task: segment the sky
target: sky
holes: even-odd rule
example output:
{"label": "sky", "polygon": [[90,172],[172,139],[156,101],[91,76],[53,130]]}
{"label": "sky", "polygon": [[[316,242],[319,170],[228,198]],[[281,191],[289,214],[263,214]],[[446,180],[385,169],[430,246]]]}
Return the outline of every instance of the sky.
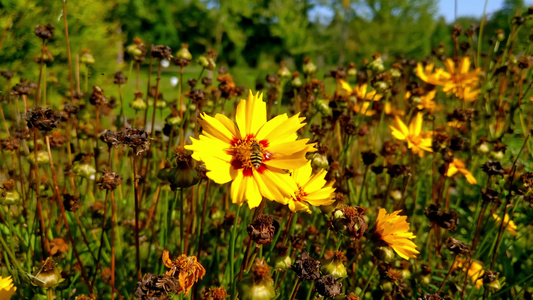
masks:
{"label": "sky", "polygon": [[[463,17],[467,16],[481,18],[482,16],[485,3],[485,0],[438,0],[438,16],[444,16],[447,22],[453,22],[455,18],[455,4],[457,1],[457,17]],[[327,23],[333,16],[333,12],[328,10],[323,7],[318,6],[309,12],[310,19],[314,20],[317,18],[322,22]],[[493,13],[501,8],[505,0],[488,0],[486,13],[488,17]],[[533,5],[533,0],[525,0],[526,6]]]}
{"label": "sky", "polygon": [[[454,20],[455,8],[455,2],[457,2],[457,11],[458,17],[466,16],[481,17],[483,13],[483,9],[485,4],[485,0],[439,0],[439,14],[445,17],[446,21],[451,22]],[[504,1],[505,0],[488,0],[487,4],[487,8],[486,12],[488,16],[492,13],[500,9]],[[533,1],[530,0],[526,1],[526,5],[532,5]]]}

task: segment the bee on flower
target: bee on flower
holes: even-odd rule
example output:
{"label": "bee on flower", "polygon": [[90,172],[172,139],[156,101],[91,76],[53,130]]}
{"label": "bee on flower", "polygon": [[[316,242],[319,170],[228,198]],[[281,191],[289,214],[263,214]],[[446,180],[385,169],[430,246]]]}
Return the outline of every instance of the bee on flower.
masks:
{"label": "bee on flower", "polygon": [[246,201],[251,209],[258,206],[264,197],[287,205],[288,199],[293,197],[298,188],[285,170],[298,169],[307,163],[305,156],[307,152],[315,152],[314,144],[308,144],[308,139],[297,140],[297,130],[305,125],[304,120],[298,114],[289,118],[286,114],[278,115],[267,122],[266,104],[263,100],[262,94],[258,93],[254,95],[250,92],[247,99],[240,102],[237,107],[236,118],[236,124],[222,114],[217,114],[214,118],[203,113],[199,122],[203,128],[203,132],[198,139],[191,138],[192,144],[184,148],[193,151],[192,158],[204,162],[208,171],[207,176],[218,184],[222,184],[232,181],[231,190],[232,202],[241,205]]}
{"label": "bee on flower", "polygon": [[389,126],[392,131],[392,135],[397,139],[406,141],[408,144],[408,148],[411,149],[414,154],[418,154],[422,158],[424,153],[423,151],[432,152],[432,139],[430,135],[426,132],[422,132],[423,114],[421,113],[417,113],[416,117],[410,122],[409,127],[397,116],[395,121],[397,126]]}

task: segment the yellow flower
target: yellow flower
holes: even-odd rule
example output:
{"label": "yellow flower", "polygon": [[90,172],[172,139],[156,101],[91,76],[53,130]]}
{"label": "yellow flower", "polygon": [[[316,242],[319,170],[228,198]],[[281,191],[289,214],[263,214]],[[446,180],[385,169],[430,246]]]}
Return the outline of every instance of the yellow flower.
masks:
{"label": "yellow flower", "polygon": [[[435,89],[430,91],[426,94],[419,97],[420,101],[417,106],[418,111],[419,110],[425,109],[430,113],[432,113],[438,110],[441,110],[443,107],[437,104],[434,100],[436,96],[436,91]],[[405,96],[404,96],[406,100],[412,97],[410,92],[406,92]]]}
{"label": "yellow flower", "polygon": [[391,126],[390,127],[392,131],[392,135],[396,138],[400,140],[405,140],[408,144],[408,148],[412,150],[414,154],[419,154],[420,158],[424,155],[422,150],[432,152],[432,140],[430,136],[422,131],[422,127],[423,117],[422,113],[418,113],[414,120],[413,119],[408,127],[402,122],[398,116],[396,116],[396,123],[397,127]]}
{"label": "yellow flower", "polygon": [[[509,233],[515,236],[517,236],[517,227],[515,223],[511,220],[508,214],[505,214],[504,221],[504,225]],[[500,218],[497,214],[493,214],[493,217],[496,221],[496,223],[500,223],[501,221],[501,216]]]}
{"label": "yellow flower", "polygon": [[304,210],[311,214],[308,204],[315,206],[330,205],[335,201],[334,196],[335,189],[332,186],[334,182],[326,183],[325,178],[327,171],[323,169],[316,174],[312,174],[311,162],[308,162],[306,165],[293,171],[291,175],[297,187],[293,197],[287,198],[289,208],[292,212],[296,212]]}
{"label": "yellow flower", "polygon": [[355,96],[359,101],[365,100],[372,101],[372,100],[376,101],[380,100],[383,96],[382,95],[377,93],[375,90],[373,91],[368,92],[367,88],[367,84],[363,84],[355,86],[356,87],[352,89],[349,84],[345,81],[341,79],[337,80],[341,85],[341,87],[347,94]]}
{"label": "yellow flower", "polygon": [[222,184],[232,181],[231,190],[232,202],[242,205],[246,200],[250,208],[258,207],[263,197],[287,204],[286,197],[292,197],[297,187],[285,170],[299,168],[305,165],[307,161],[305,157],[306,153],[316,151],[313,144],[307,144],[308,139],[297,140],[296,131],[305,125],[298,114],[290,118],[285,114],[277,116],[267,122],[266,111],[266,104],[262,99],[262,94],[252,95],[251,90],[247,100],[241,100],[237,107],[236,118],[236,124],[220,113],[213,117],[203,113],[199,122],[203,128],[203,132],[198,139],[191,138],[192,144],[184,148],[193,151],[192,158],[203,161],[208,171],[207,176],[217,183]]}
{"label": "yellow flower", "polygon": [[484,273],[483,267],[478,262],[467,259],[459,258],[459,257],[455,259],[455,262],[451,269],[455,269],[459,268],[463,270],[463,272],[467,271],[467,274],[475,285],[476,289],[480,289],[483,285],[482,277]]}
{"label": "yellow flower", "polygon": [[7,300],[10,299],[17,289],[12,282],[12,280],[11,276],[6,277],[4,278],[0,276],[0,299],[5,300],[3,299]]}
{"label": "yellow flower", "polygon": [[477,184],[477,180],[469,170],[465,168],[465,163],[462,161],[456,158],[454,158],[453,162],[451,162],[448,166],[448,170],[446,175],[447,177],[451,177],[457,173],[458,172],[462,173],[470,184]]}
{"label": "yellow flower", "polygon": [[188,256],[184,254],[181,255],[173,261],[170,258],[169,251],[165,249],[163,252],[162,259],[166,267],[171,269],[165,273],[169,276],[173,276],[178,278],[180,285],[178,293],[184,292],[185,296],[189,291],[194,284],[196,282],[204,276],[206,272],[205,268],[198,262],[196,256]]}
{"label": "yellow flower", "polygon": [[381,208],[379,211],[377,219],[375,232],[383,242],[387,243],[399,256],[405,259],[414,258],[419,253],[416,249],[416,244],[411,239],[417,238],[413,233],[409,232],[409,223],[406,222],[407,216],[401,216],[397,215],[402,211],[396,211],[390,214],[387,214],[385,209]]}
{"label": "yellow flower", "polygon": [[442,69],[436,69],[434,73],[433,72],[434,64],[429,64],[424,68],[421,63],[418,63],[416,73],[417,76],[424,81],[433,85],[443,86],[443,91],[448,94],[453,93],[457,97],[466,101],[472,101],[476,100],[479,93],[479,89],[474,90],[478,86],[479,80],[480,68],[476,68],[474,71],[470,71],[471,62],[469,57],[463,57],[459,62],[457,66],[453,60],[449,58],[447,58],[444,64],[446,68],[446,72]]}

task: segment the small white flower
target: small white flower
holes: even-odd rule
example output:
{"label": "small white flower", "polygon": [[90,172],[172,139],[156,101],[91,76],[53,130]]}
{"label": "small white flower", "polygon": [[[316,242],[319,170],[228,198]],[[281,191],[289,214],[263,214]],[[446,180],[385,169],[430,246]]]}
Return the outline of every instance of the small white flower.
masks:
{"label": "small white flower", "polygon": [[172,87],[174,87],[178,84],[179,80],[177,77],[174,76],[170,78],[170,83]]}
{"label": "small white flower", "polygon": [[170,62],[168,60],[164,59],[162,59],[161,62],[161,66],[165,68],[167,68],[170,64]]}

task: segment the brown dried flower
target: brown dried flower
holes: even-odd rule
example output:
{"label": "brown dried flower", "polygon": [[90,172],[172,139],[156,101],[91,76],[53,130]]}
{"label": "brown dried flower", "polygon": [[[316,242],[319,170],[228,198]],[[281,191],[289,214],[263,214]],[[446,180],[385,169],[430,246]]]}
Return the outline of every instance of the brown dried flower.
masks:
{"label": "brown dried flower", "polygon": [[38,25],[36,26],[34,31],[35,35],[39,37],[44,40],[49,39],[51,39],[54,35],[54,31],[55,29],[53,25],[49,24],[45,25]]}
{"label": "brown dried flower", "polygon": [[151,52],[152,57],[160,59],[166,59],[170,61],[173,57],[171,48],[167,46],[161,45],[152,45]]}
{"label": "brown dried flower", "polygon": [[28,110],[25,116],[26,121],[29,128],[33,128],[34,127],[42,131],[50,131],[54,129],[60,121],[59,117],[54,110],[37,106]]}
{"label": "brown dried flower", "polygon": [[109,191],[113,191],[116,187],[120,185],[122,180],[122,176],[107,169],[104,169],[102,175],[97,182],[98,186],[99,185],[100,189],[104,189]]}
{"label": "brown dried flower", "polygon": [[322,296],[326,298],[332,298],[337,296],[341,294],[342,284],[339,279],[338,279],[331,275],[325,275],[315,281],[315,283],[316,291]]}
{"label": "brown dried flower", "polygon": [[452,252],[456,254],[466,254],[470,252],[470,249],[468,245],[452,237],[448,237],[445,242],[448,249]]}
{"label": "brown dried flower", "polygon": [[138,283],[135,292],[135,296],[137,299],[148,300],[162,300],[171,299],[171,294],[177,294],[181,287],[179,281],[175,278],[166,274],[162,275],[155,275],[150,273],[146,273],[143,277]]}
{"label": "brown dried flower", "polygon": [[275,227],[273,224],[273,217],[268,215],[259,215],[247,228],[247,232],[251,239],[259,245],[267,244],[271,243],[274,237],[275,233]]}
{"label": "brown dried flower", "polygon": [[320,278],[319,269],[320,261],[314,259],[314,258],[310,257],[308,253],[304,251],[304,252],[299,255],[291,266],[291,269],[296,272],[296,275],[302,280],[315,280]]}
{"label": "brown dried flower", "polygon": [[150,143],[149,138],[147,132],[141,129],[131,128],[127,128],[122,130],[120,134],[122,140],[124,144],[129,146],[134,149],[136,156],[145,151],[148,150]]}
{"label": "brown dried flower", "polygon": [[162,258],[164,263],[166,267],[171,269],[165,274],[178,278],[180,286],[177,292],[178,293],[184,292],[184,294],[188,294],[189,291],[194,284],[205,275],[205,270],[203,266],[198,262],[195,256],[189,256],[183,254],[177,258],[173,261],[170,259],[168,250],[164,250]]}

